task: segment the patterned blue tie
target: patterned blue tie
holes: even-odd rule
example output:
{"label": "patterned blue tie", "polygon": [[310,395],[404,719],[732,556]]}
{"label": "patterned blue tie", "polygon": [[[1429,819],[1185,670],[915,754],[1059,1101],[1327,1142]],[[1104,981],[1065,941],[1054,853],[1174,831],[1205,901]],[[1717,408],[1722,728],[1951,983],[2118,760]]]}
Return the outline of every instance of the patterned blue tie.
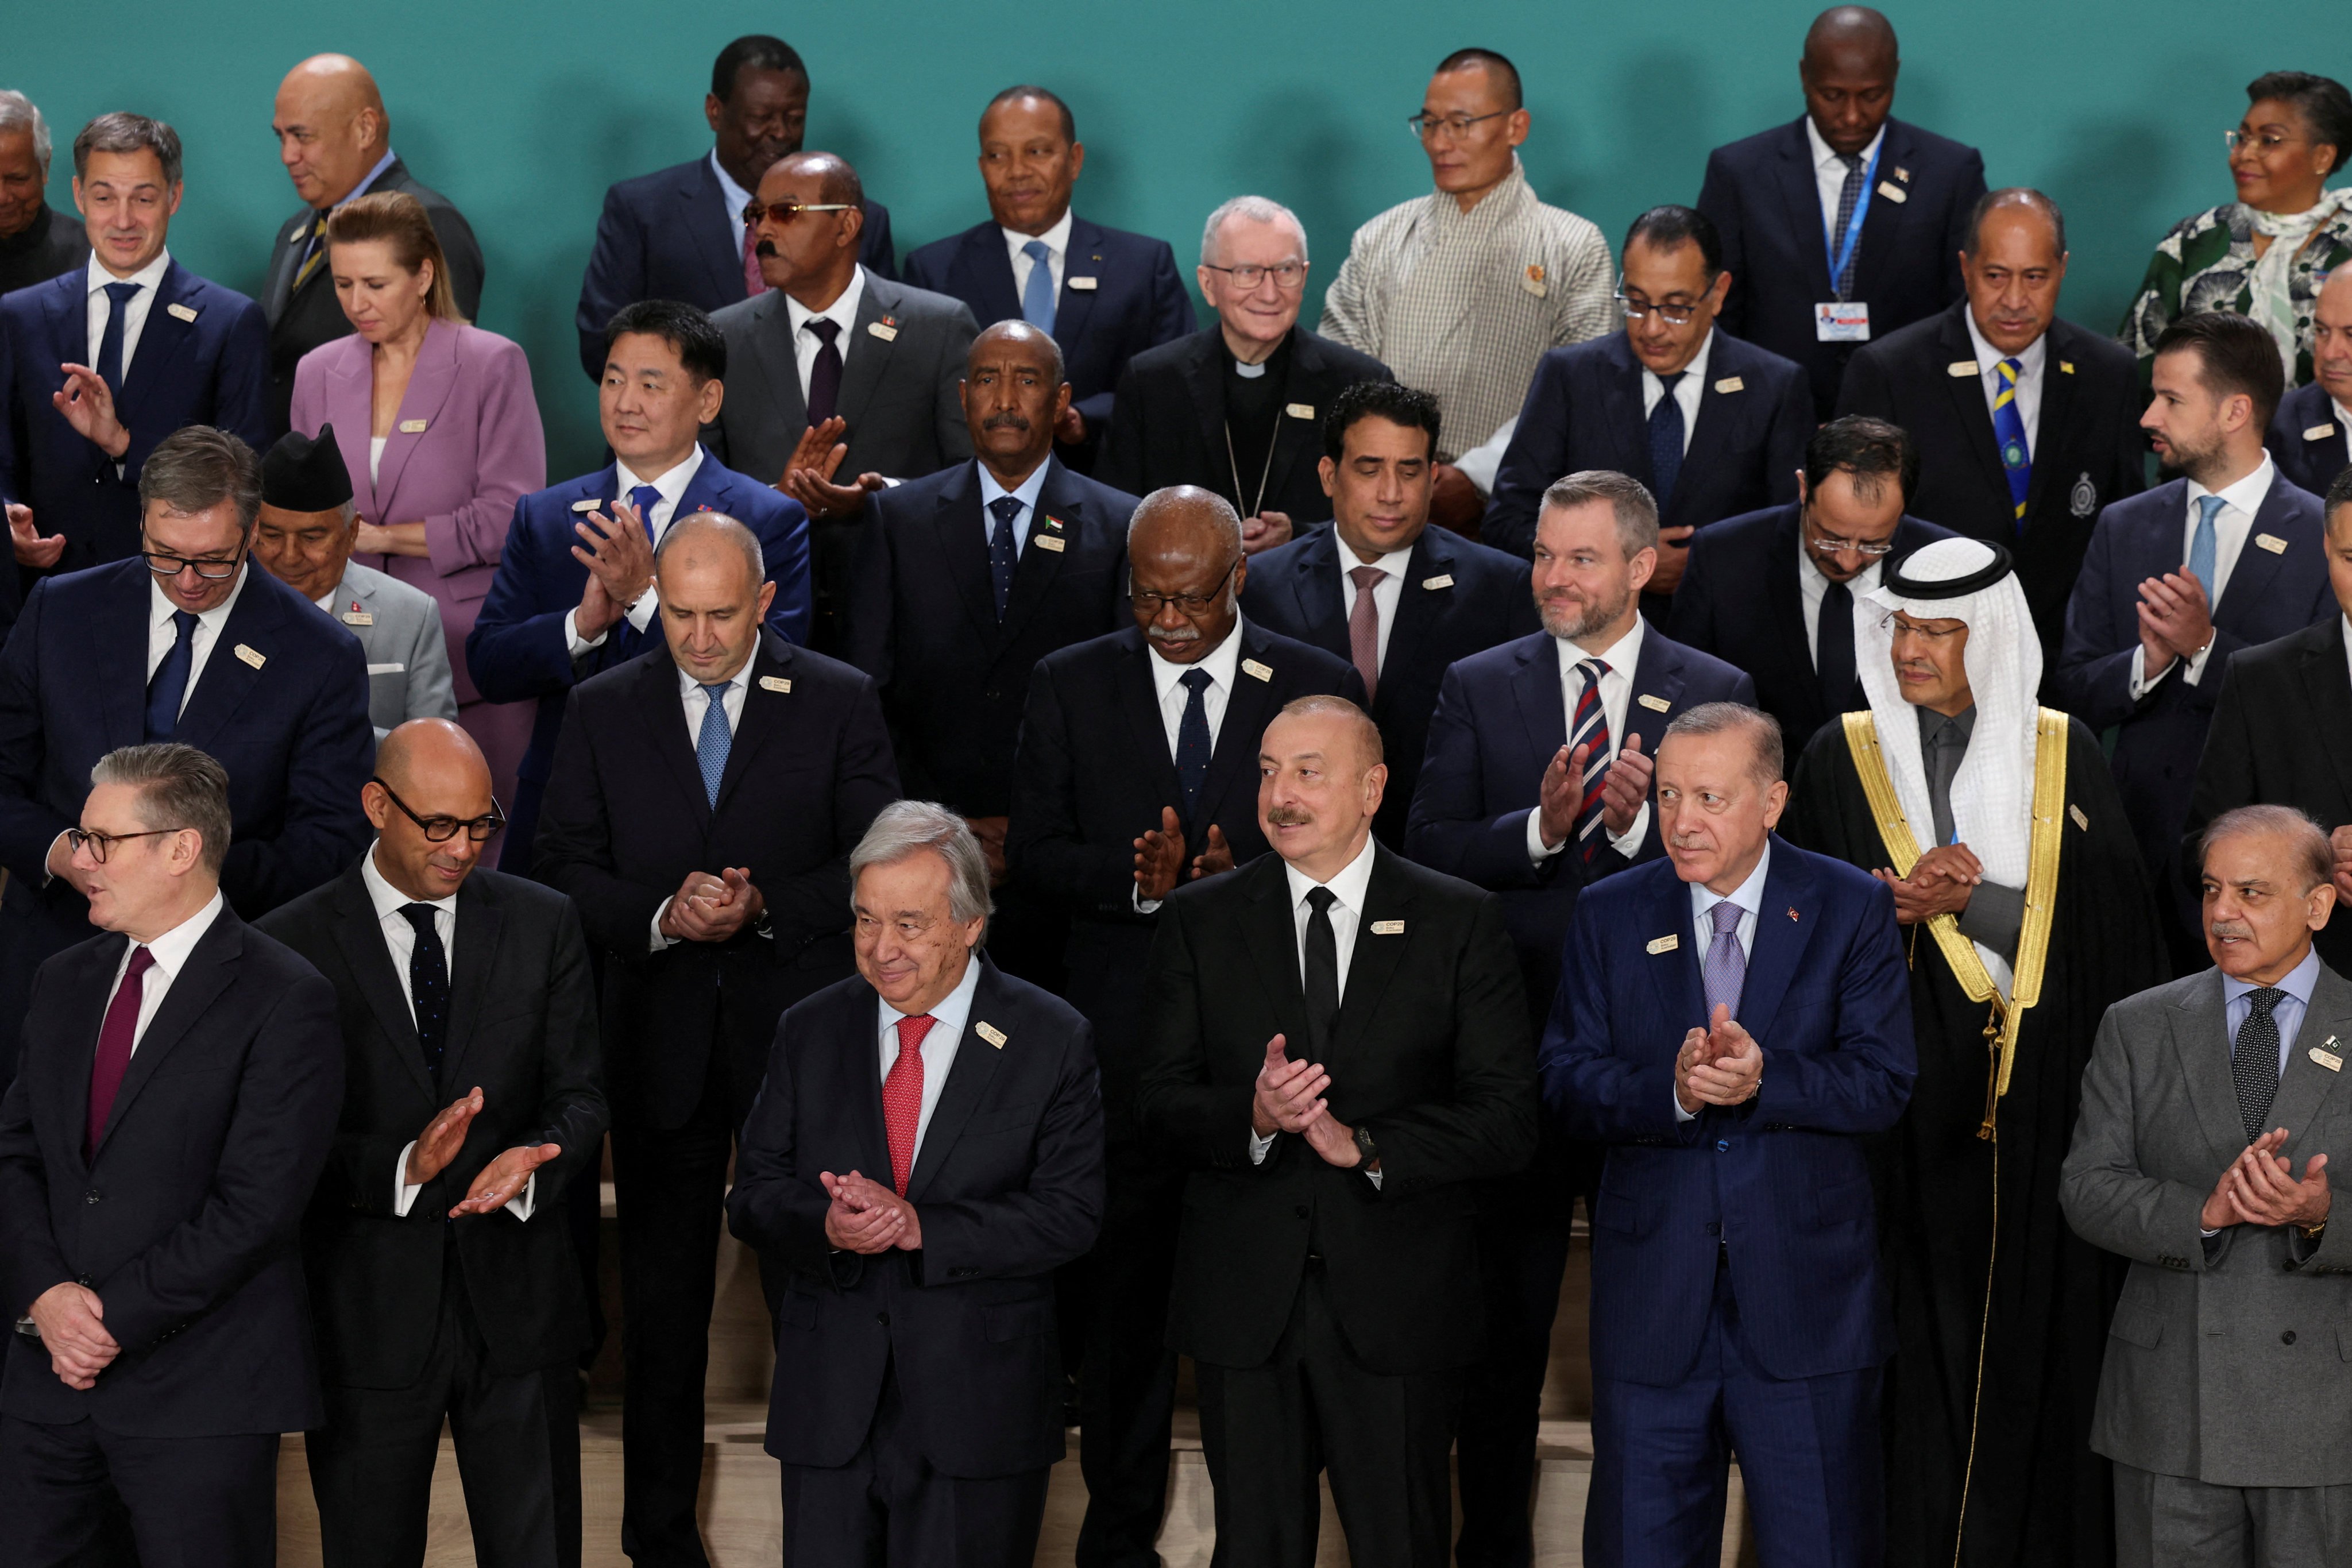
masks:
{"label": "patterned blue tie", "polygon": [[1048,246],[1041,239],[1031,239],[1023,245],[1022,251],[1033,263],[1023,294],[1023,320],[1043,331],[1051,333],[1055,323],[1056,303]]}
{"label": "patterned blue tie", "polygon": [[1992,419],[2000,459],[2013,507],[2013,531],[2022,534],[2032,468],[2030,448],[2018,401],[2018,379],[2022,371],[2021,360],[2011,356],[2000,361],[1996,367],[2000,384],[1992,408]]}
{"label": "patterned blue tie", "polygon": [[199,619],[194,612],[173,611],[176,639],[148,684],[143,738],[150,743],[173,740],[185,697],[193,663],[193,635]]}
{"label": "patterned blue tie", "polygon": [[2207,595],[2209,613],[2213,606],[2218,549],[2217,526],[2218,514],[2225,503],[2221,496],[2209,494],[2195,499],[2200,513],[2192,539],[2188,563],[2189,572],[2197,578]]}
{"label": "patterned blue tie", "polygon": [[1019,554],[1013,526],[1024,505],[1017,497],[1006,495],[989,503],[996,521],[989,540],[990,564],[995,616],[1001,623],[1005,614]]}
{"label": "patterned blue tie", "polygon": [[1685,426],[1682,409],[1675,392],[1687,371],[1657,376],[1664,391],[1648,418],[1647,432],[1654,501],[1662,513],[1666,508],[1684,460]]}
{"label": "patterned blue tie", "polygon": [[661,493],[656,486],[638,485],[630,491],[630,503],[636,509],[646,532],[649,543],[657,541],[653,518],[655,508],[661,500]]}
{"label": "patterned blue tie", "polygon": [[1744,911],[1727,898],[1712,907],[1713,936],[1703,964],[1703,984],[1710,1021],[1716,1005],[1727,1005],[1732,1017],[1737,1018],[1744,988],[1746,956],[1738,939],[1738,926]]}
{"label": "patterned blue tie", "polygon": [[125,369],[123,358],[127,306],[142,287],[136,283],[117,281],[103,286],[110,301],[110,310],[101,335],[96,369],[116,398],[120,399]]}
{"label": "patterned blue tie", "polygon": [[728,722],[724,701],[730,681],[701,685],[708,702],[697,739],[697,755],[709,805],[715,809],[731,745],[731,734]]}
{"label": "patterned blue tie", "polygon": [[1194,829],[1194,818],[1203,793],[1212,757],[1213,744],[1205,707],[1205,696],[1213,679],[1204,669],[1194,668],[1184,672],[1179,679],[1189,694],[1178,726],[1175,762],[1183,797],[1187,834],[1195,847],[1206,847]]}

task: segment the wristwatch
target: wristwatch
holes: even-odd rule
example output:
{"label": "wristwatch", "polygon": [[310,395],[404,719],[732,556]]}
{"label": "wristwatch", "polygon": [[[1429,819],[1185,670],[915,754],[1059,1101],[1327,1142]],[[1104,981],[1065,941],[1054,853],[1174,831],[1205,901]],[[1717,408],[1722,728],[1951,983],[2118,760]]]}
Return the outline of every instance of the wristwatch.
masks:
{"label": "wristwatch", "polygon": [[1366,1127],[1359,1126],[1353,1131],[1353,1141],[1360,1155],[1362,1163],[1368,1166],[1376,1163],[1379,1158],[1379,1152],[1375,1142]]}

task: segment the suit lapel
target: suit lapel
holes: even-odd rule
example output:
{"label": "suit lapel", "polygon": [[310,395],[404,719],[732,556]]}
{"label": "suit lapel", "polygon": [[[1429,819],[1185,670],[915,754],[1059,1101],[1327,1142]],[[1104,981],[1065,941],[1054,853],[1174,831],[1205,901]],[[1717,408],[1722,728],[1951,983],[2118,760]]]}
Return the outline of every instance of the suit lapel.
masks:
{"label": "suit lapel", "polygon": [[791,691],[772,689],[762,684],[768,679],[782,679],[789,686],[793,658],[793,647],[771,629],[762,628],[752,670],[722,775],[717,810],[725,811],[742,779],[760,764],[761,754],[792,733]]}
{"label": "suit lapel", "polygon": [[2231,1050],[2220,970],[2211,968],[2201,974],[2189,1000],[2179,1004],[2171,1019],[2171,1041],[2182,1082],[2220,1169],[2243,1152],[2247,1142],[2231,1069]]}
{"label": "suit lapel", "polygon": [[1604,341],[1612,372],[1606,381],[1603,397],[1603,423],[1616,449],[1624,454],[1629,468],[1654,489],[1655,477],[1649,455],[1647,420],[1643,411],[1643,368],[1633,353],[1622,331]]}
{"label": "suit lapel", "polygon": [[1391,850],[1373,841],[1374,861],[1352,946],[1345,993],[1330,1042],[1329,1056],[1339,1058],[1368,1030],[1411,943],[1421,934],[1412,914],[1415,901],[1410,882],[1398,871]]}
{"label": "suit lapel", "polygon": [[2263,624],[2260,612],[2271,601],[2271,590],[2284,565],[2284,551],[2274,552],[2262,547],[2259,541],[2265,536],[2277,537],[2285,525],[2279,520],[2287,479],[2279,472],[2252,522],[2212,618],[2222,626],[2233,627]]}
{"label": "suit lapel", "polygon": [[1255,794],[1255,766],[1264,732],[1276,710],[1273,682],[1252,676],[1243,666],[1254,660],[1263,663],[1267,657],[1267,634],[1244,621],[1236,632],[1244,638],[1223,721],[1219,727],[1199,813],[1203,833],[1228,795],[1245,778],[1252,796]]}
{"label": "suit lapel", "polygon": [[155,594],[142,562],[133,561],[121,566],[122,591],[108,595],[87,633],[86,647],[109,750],[142,743],[144,738],[144,695],[148,679],[145,662],[149,641],[149,623]]}
{"label": "suit lapel", "polygon": [[[1811,144],[1802,118],[1786,129],[1777,165],[1782,197],[1789,213],[1793,232],[1799,236],[1798,253],[1811,289],[1822,291],[1817,297],[1826,297],[1832,285],[1826,234]],[[1865,238],[1856,248],[1867,251],[1870,224],[1865,215]]]}
{"label": "suit lapel", "polygon": [[[2071,338],[2074,329],[2063,321],[2054,321],[2044,338],[2044,355],[2040,404],[2036,420],[2035,443],[2026,501],[2028,524],[2053,486],[2071,486],[2066,470],[2075,467],[2072,441],[2079,400],[2075,376],[2064,368],[2071,363]],[[1986,428],[1990,431],[1990,414],[1986,414]],[[1988,447],[1997,463],[1998,452]],[[1984,403],[1980,395],[1976,401],[1980,408]],[[1957,309],[1967,310],[1965,300]],[[2005,494],[2005,475],[2000,477]]]}
{"label": "suit lapel", "polygon": [[163,1062],[236,976],[231,962],[242,952],[242,924],[235,913],[224,905],[211,926],[198,941],[137,1044],[110,1110],[104,1136],[93,1152],[93,1165],[137,1097]]}
{"label": "suit lapel", "polygon": [[[986,1093],[1007,1051],[1028,1048],[1022,1026],[1014,1023],[1009,994],[997,972],[983,952],[975,952],[970,961],[982,966],[965,1026],[945,1083],[923,1132],[906,1194],[910,1202],[920,1203]],[[1001,1046],[979,1033],[983,1023],[1004,1036]]]}
{"label": "suit lapel", "polygon": [[1277,853],[1260,856],[1244,874],[1255,879],[1243,918],[1241,935],[1265,994],[1272,1003],[1277,1029],[1285,1036],[1286,1055],[1293,1060],[1303,1059],[1311,1048],[1299,963],[1299,941],[1288,893],[1286,864]]}
{"label": "suit lapel", "polygon": [[1789,985],[1820,921],[1822,903],[1813,874],[1790,845],[1775,837],[1770,842],[1773,863],[1768,873],[1737,1019],[1751,1036],[1762,1040],[1770,1031]]}
{"label": "suit lapel", "polygon": [[2311,733],[2336,738],[2335,742],[2322,746],[2346,799],[2352,800],[2352,760],[2346,755],[2347,737],[2352,737],[2352,684],[2348,684],[2342,616],[2326,621],[2324,641],[2318,648],[2306,652],[2299,662]]}
{"label": "suit lapel", "polygon": [[837,409],[853,432],[859,429],[870,402],[884,381],[898,351],[895,340],[877,335],[868,328],[895,319],[879,293],[887,285],[868,272],[850,333],[850,342],[843,345],[844,367]]}
{"label": "suit lapel", "polygon": [[[1679,478],[1662,521],[1667,526],[1702,525],[1717,518],[1710,514],[1688,515],[1702,492],[1700,482],[1705,476],[1725,470],[1734,431],[1741,425],[1748,396],[1738,363],[1727,351],[1728,336],[1717,329],[1710,349],[1706,382],[1701,385],[1697,414],[1686,443],[1681,474],[1690,476],[1694,482],[1686,487]],[[1728,379],[1739,379],[1740,389],[1727,393],[1717,390]]]}
{"label": "suit lapel", "polygon": [[682,184],[677,193],[686,208],[678,218],[709,273],[713,289],[712,298],[731,301],[745,290],[740,237],[735,228],[740,215],[727,212],[728,201],[708,156],[697,162],[695,178]]}
{"label": "suit lapel", "polygon": [[402,977],[394,965],[360,868],[356,864],[339,879],[334,898],[336,919],[334,937],[362,995],[404,1071],[428,1100],[438,1103],[439,1094],[425,1062]]}
{"label": "suit lapel", "polygon": [[[1074,343],[1083,340],[1094,303],[1103,284],[1102,231],[1098,226],[1075,216],[1065,258],[1063,286],[1056,299],[1054,337],[1060,342]],[[1073,279],[1092,279],[1092,289],[1074,288]]]}
{"label": "suit lapel", "polygon": [[1641,650],[1633,674],[1622,734],[1615,739],[1621,749],[1629,737],[1640,736],[1644,752],[1654,757],[1671,715],[1680,709],[1685,684],[1681,651],[1654,628],[1644,628]]}
{"label": "suit lapel", "polygon": [[[1878,280],[1877,268],[1895,254],[1898,233],[1906,226],[1909,211],[1907,201],[1892,201],[1882,193],[1881,186],[1909,192],[1907,183],[1898,176],[1915,159],[1910,128],[1891,118],[1885,122],[1884,138],[1872,184],[1854,264],[1854,294],[1864,298]],[[1816,186],[1816,226],[1819,229],[1818,190]],[[1880,334],[1889,329],[1878,327]]]}
{"label": "suit lapel", "polygon": [[503,916],[496,898],[470,879],[458,892],[454,950],[447,957],[451,967],[451,1000],[440,1073],[444,1091],[453,1091],[467,1081],[462,1066],[490,993]]}
{"label": "suit lapel", "polygon": [[[1662,880],[1645,928],[1632,934],[1646,946],[1643,959],[1664,1013],[1668,1020],[1682,1020],[1683,1028],[1703,1026],[1708,1019],[1700,966],[1704,952],[1696,938],[1691,897],[1686,884],[1674,878]],[[1668,937],[1674,939],[1671,946],[1661,950],[1654,945]]]}
{"label": "suit lapel", "polygon": [[[632,677],[631,702],[644,729],[646,743],[660,757],[697,821],[698,832],[707,834],[712,814],[695,748],[687,730],[677,666],[664,645],[657,656],[646,658],[637,665]],[[749,697],[747,693],[745,720],[749,718]]]}
{"label": "suit lapel", "polygon": [[[87,947],[70,950],[54,961],[63,968],[64,994],[77,998],[80,1005],[68,1040],[73,1043],[62,1083],[69,1137],[62,1140],[78,1169],[87,1171],[82,1132],[87,1128],[89,1091],[98,1042],[129,938],[103,932],[103,939]],[[19,1063],[20,1075],[29,1069],[29,1060]]]}
{"label": "suit lapel", "polygon": [[1771,558],[1766,564],[1763,577],[1769,613],[1773,625],[1772,647],[1788,662],[1792,688],[1819,687],[1818,675],[1808,653],[1801,582],[1803,543],[1799,503],[1789,503],[1772,531]]}
{"label": "suit lapel", "polygon": [[[291,593],[278,586],[258,563],[248,559],[243,569],[246,576],[236,601],[205,658],[203,672],[186,700],[173,738],[180,742],[205,750],[236,717],[272,657],[281,656],[274,634],[283,623],[285,607],[278,595]],[[250,649],[255,658],[249,660],[241,650]]]}
{"label": "suit lapel", "polygon": [[1346,623],[1347,614],[1339,579],[1339,546],[1336,526],[1318,531],[1299,549],[1290,589],[1306,639],[1342,658],[1351,658]]}
{"label": "suit lapel", "polygon": [[425,340],[403,397],[381,461],[379,480],[371,488],[378,501],[378,517],[391,518],[385,510],[399,492],[399,479],[409,458],[441,412],[456,384],[458,373],[456,328],[449,323],[436,320],[428,323]]}
{"label": "suit lapel", "polygon": [[[1285,384],[1283,402],[1276,416],[1270,464],[1266,471],[1264,494],[1270,498],[1288,494],[1296,473],[1303,465],[1311,475],[1321,457],[1320,423],[1326,401],[1318,390],[1328,367],[1315,340],[1302,329],[1294,328],[1291,340],[1291,362]],[[1222,409],[1222,366],[1218,367],[1218,395]],[[1303,407],[1312,411],[1303,417],[1295,416],[1291,410]],[[1244,495],[1236,504],[1247,506],[1256,497]],[[1301,478],[1298,484],[1305,486],[1308,479]]]}
{"label": "suit lapel", "polygon": [[267,318],[273,325],[281,319],[289,301],[291,283],[308,237],[317,219],[316,210],[306,208],[281,226],[265,284],[264,302]]}
{"label": "suit lapel", "polygon": [[[194,293],[193,278],[174,260],[166,268],[142,328],[136,348],[124,368],[121,401],[123,425],[135,426],[150,397],[194,332],[196,311],[188,307],[185,300]],[[190,310],[188,320],[173,314],[173,306]]]}
{"label": "suit lapel", "polygon": [[1559,672],[1556,640],[1547,632],[1521,639],[1510,686],[1537,770],[1544,769],[1567,742],[1567,715],[1565,686]]}
{"label": "suit lapel", "polygon": [[[1113,673],[1117,700],[1129,725],[1130,744],[1141,761],[1153,795],[1164,805],[1176,805],[1181,799],[1181,789],[1167,741],[1151,667],[1151,657],[1139,632],[1119,634],[1125,643]],[[1225,724],[1231,725],[1236,702],[1228,700]],[[1187,846],[1197,854],[1200,846]]]}
{"label": "suit lapel", "polygon": [[385,515],[377,500],[377,486],[369,475],[367,459],[373,426],[372,363],[363,342],[358,356],[337,353],[323,356],[327,371],[323,378],[327,417],[353,489],[356,509],[362,518],[376,521]]}
{"label": "suit lapel", "polygon": [[[2006,474],[2000,462],[1999,445],[1985,398],[1981,374],[1961,376],[1948,374],[1941,377],[1969,453],[1967,461],[1992,493],[2004,498],[2009,494]],[[1980,363],[1962,314],[1969,309],[1965,299],[1947,311],[1937,329],[1938,347],[1948,365],[1963,362],[1977,365],[1979,374],[1990,368]],[[2045,353],[2041,411],[2038,423],[2045,450],[2036,456],[2036,473],[2044,466],[2040,459],[2049,456],[2047,437],[2056,433],[2049,400],[2052,385],[2057,376],[2053,354]]]}
{"label": "suit lapel", "polygon": [[[1433,527],[1424,530],[1411,553],[1381,666],[1383,671],[1403,672],[1419,668],[1423,648],[1437,623],[1454,604],[1456,591],[1451,582],[1454,555],[1450,541]],[[1393,683],[1383,679],[1379,689],[1382,697],[1391,689]],[[1376,697],[1375,709],[1384,706]]]}
{"label": "suit lapel", "polygon": [[2310,1053],[2319,1049],[2340,1059],[2347,1053],[2342,1038],[2352,1035],[2352,984],[2322,966],[2296,1037],[2291,1045],[2269,1115],[2269,1126],[2289,1128],[2291,1136],[2279,1153],[2291,1161],[2299,1176],[2305,1152],[2298,1143],[2303,1134],[2315,1124],[2323,1105],[2343,1081],[2342,1070],[2324,1068]]}
{"label": "suit lapel", "polygon": [[989,561],[988,535],[992,523],[981,504],[976,460],[962,464],[952,480],[942,486],[932,520],[935,544],[946,573],[983,646],[994,647],[998,635]]}
{"label": "suit lapel", "polygon": [[[748,337],[774,401],[782,428],[794,438],[808,426],[807,408],[801,383],[793,343],[794,333],[783,292],[771,289],[753,306],[754,326]],[[845,362],[845,381],[848,372]]]}
{"label": "suit lapel", "polygon": [[[1020,300],[1014,286],[1011,258],[1002,229],[992,220],[967,231],[960,243],[957,262],[950,267],[950,277],[961,271],[967,278],[969,293],[961,295],[971,302],[974,315],[983,328],[1000,321],[1023,319]],[[1057,304],[1056,338],[1060,338]]]}
{"label": "suit lapel", "polygon": [[[1198,425],[1203,450],[1213,468],[1231,473],[1225,427],[1221,341],[1213,331],[1201,334],[1195,341],[1200,352],[1188,352],[1181,362],[1181,371]],[[1244,491],[1234,498],[1236,508],[1246,515],[1252,497]],[[1245,485],[1247,480],[1236,478],[1236,486]]]}
{"label": "suit lapel", "polygon": [[[1061,483],[1064,471],[1057,460],[1049,457],[1045,478],[1029,521],[1028,539],[1019,553],[1002,623],[996,626],[992,650],[1012,643],[1045,603],[1064,567],[1068,549],[1078,545],[1083,530],[1085,502]],[[1057,550],[1039,543],[1042,539],[1059,539],[1065,547]]]}

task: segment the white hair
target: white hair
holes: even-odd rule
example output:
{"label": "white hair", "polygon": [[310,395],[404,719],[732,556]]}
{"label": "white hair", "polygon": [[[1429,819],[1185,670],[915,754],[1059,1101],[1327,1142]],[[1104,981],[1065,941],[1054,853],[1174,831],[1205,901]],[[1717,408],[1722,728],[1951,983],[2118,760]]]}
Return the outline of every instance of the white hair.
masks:
{"label": "white hair", "polygon": [[850,855],[849,867],[853,911],[857,880],[867,867],[891,865],[926,850],[939,855],[950,870],[950,912],[952,919],[961,923],[992,914],[986,859],[979,842],[963,817],[937,803],[901,799],[883,808]]}
{"label": "white hair", "polygon": [[1231,198],[1218,205],[1207,217],[1202,237],[1201,264],[1215,265],[1212,258],[1220,254],[1217,247],[1221,229],[1229,219],[1238,217],[1258,223],[1288,225],[1297,236],[1299,262],[1303,267],[1308,260],[1307,235],[1303,224],[1294,212],[1280,204],[1261,196],[1246,195]]}
{"label": "white hair", "polygon": [[37,107],[22,92],[13,89],[0,89],[0,133],[29,130],[36,155],[45,182],[50,170],[53,148],[50,131]]}

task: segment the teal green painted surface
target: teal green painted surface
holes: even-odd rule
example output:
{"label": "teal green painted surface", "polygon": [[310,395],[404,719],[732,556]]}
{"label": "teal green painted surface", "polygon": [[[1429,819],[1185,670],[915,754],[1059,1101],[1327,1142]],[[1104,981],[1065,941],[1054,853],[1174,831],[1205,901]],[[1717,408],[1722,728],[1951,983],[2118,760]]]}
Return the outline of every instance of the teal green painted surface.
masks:
{"label": "teal green painted surface", "polygon": [[[1437,58],[1465,44],[1500,48],[1522,67],[1535,124],[1524,161],[1541,197],[1591,216],[1615,242],[1644,205],[1695,199],[1708,149],[1800,112],[1794,60],[1813,6],[1691,0],[1676,5],[1346,3],[1123,5],[846,4],[832,7],[419,0],[376,7],[286,5],[247,0],[16,0],[8,7],[0,81],[32,95],[58,132],[52,201],[68,205],[67,142],[91,114],[131,108],[169,119],[186,139],[188,191],[172,247],[184,263],[234,288],[257,290],[275,229],[297,206],[268,132],[271,96],[285,69],[307,53],[339,48],[363,58],[383,83],[399,153],[471,218],[488,258],[482,324],[528,347],[549,429],[551,476],[578,472],[598,458],[593,388],[576,365],[572,311],[606,184],[708,150],[700,107],[712,55],[739,32],[777,32],[807,56],[815,79],[808,145],[843,152],[891,211],[901,251],[985,216],[972,153],[978,110],[997,87],[1039,80],[1071,100],[1089,154],[1076,203],[1093,219],[1168,237],[1189,266],[1204,214],[1224,196],[1254,190],[1299,210],[1313,242],[1308,321],[1356,224],[1426,187],[1426,166],[1404,125]],[[1897,114],[1983,149],[1991,183],[2038,184],[2066,208],[2074,255],[2064,313],[2110,331],[2160,234],[2180,216],[2230,197],[2221,132],[2238,122],[2245,81],[2283,66],[2352,76],[2352,32],[2317,11],[2183,0],[1889,5],[1905,46]]]}

